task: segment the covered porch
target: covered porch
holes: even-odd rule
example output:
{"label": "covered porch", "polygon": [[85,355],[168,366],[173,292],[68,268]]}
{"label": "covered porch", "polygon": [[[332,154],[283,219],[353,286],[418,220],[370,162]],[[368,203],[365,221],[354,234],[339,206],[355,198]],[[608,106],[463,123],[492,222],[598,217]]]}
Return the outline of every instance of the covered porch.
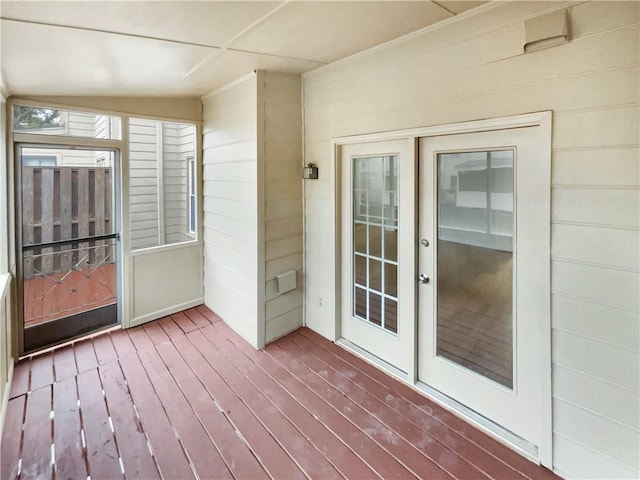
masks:
{"label": "covered porch", "polygon": [[364,478],[470,478],[518,479],[557,478],[551,472],[525,459],[402,383],[307,328],[301,328],[258,351],[235,333],[211,310],[202,305],[129,330],[112,330],[23,360],[16,365],[2,442],[2,478]]}

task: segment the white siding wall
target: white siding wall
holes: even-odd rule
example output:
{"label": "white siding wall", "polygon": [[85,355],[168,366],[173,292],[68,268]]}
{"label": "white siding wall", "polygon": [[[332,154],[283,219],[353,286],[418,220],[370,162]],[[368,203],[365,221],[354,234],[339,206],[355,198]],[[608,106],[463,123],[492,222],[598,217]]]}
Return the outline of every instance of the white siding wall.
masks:
{"label": "white siding wall", "polygon": [[[193,134],[189,135],[188,129],[193,131],[193,127],[180,124],[165,123],[163,127],[164,131],[163,136],[163,167],[164,173],[163,177],[164,187],[164,221],[165,243],[171,243],[182,242],[191,239],[186,235],[187,229],[186,221],[187,217],[186,166],[186,155],[185,150],[190,149],[193,153],[193,143],[182,143],[185,139],[193,141]],[[183,132],[183,126],[187,131]]]}
{"label": "white siding wall", "polygon": [[233,328],[255,346],[258,342],[258,267],[257,168],[257,76],[253,75],[203,99],[203,167],[205,286],[205,304],[216,312]]}
{"label": "white siding wall", "polygon": [[[194,155],[195,129],[193,125],[164,122],[136,118],[130,120],[130,167],[131,234],[133,249],[187,241],[192,239],[187,233],[186,158]],[[161,225],[158,221],[158,169],[161,165],[161,171],[164,218]]]}
{"label": "white siding wall", "polygon": [[[96,166],[96,153],[86,150],[55,149],[41,148],[24,148],[22,151],[23,156],[55,156],[57,161],[57,166]],[[103,166],[110,166],[110,162],[106,162]]]}
{"label": "white siding wall", "polygon": [[[639,2],[597,2],[579,3],[517,2],[504,4],[307,74],[304,78],[305,104],[305,161],[319,164],[321,179],[306,184],[306,321],[309,326],[330,338],[335,308],[334,231],[334,169],[329,141],[332,137],[441,124],[553,109],[552,236],[552,303],[554,468],[563,476],[585,478],[639,478],[639,447],[639,216]],[[569,5],[574,39],[568,44],[526,55],[522,54],[524,19]]]}
{"label": "white siding wall", "polygon": [[67,120],[68,126],[68,131],[67,135],[71,136],[95,138],[96,134],[96,114],[85,114],[73,112],[69,112]]}
{"label": "white siding wall", "polygon": [[[264,219],[265,263],[266,343],[302,326],[302,245],[302,187],[301,172],[302,166],[301,115],[301,79],[299,75],[265,72],[263,76],[263,101],[259,103],[264,106],[264,189],[265,211]],[[297,271],[297,289],[278,295],[276,276],[289,271]]]}
{"label": "white siding wall", "polygon": [[109,123],[108,119],[109,117],[105,115],[94,115],[94,137],[102,139],[110,138]]}
{"label": "white siding wall", "polygon": [[[302,325],[302,201],[301,78],[296,75],[267,72],[258,72],[225,89],[204,98],[204,231],[205,253],[205,294],[207,305],[255,346],[260,346]],[[295,270],[297,277],[297,289],[278,295],[276,276]]]}
{"label": "white siding wall", "polygon": [[131,220],[131,248],[136,249],[158,245],[159,234],[158,227],[158,202],[157,157],[158,153],[157,142],[157,122],[153,120],[137,119],[131,119],[129,129],[130,146],[129,151],[129,189]]}
{"label": "white siding wall", "polygon": [[113,119],[113,117],[106,115],[94,115],[94,138],[104,139],[108,139],[112,138],[114,132],[112,132],[112,123],[116,123],[116,119]]}
{"label": "white siding wall", "polygon": [[[177,126],[178,156],[178,163],[174,166],[173,185],[165,184],[165,195],[170,194],[172,197],[172,208],[171,212],[165,209],[167,242],[176,242],[182,242],[192,239],[187,233],[189,229],[189,223],[187,200],[187,158],[195,158],[195,129],[194,125],[179,124]],[[167,178],[165,175],[165,183]],[[172,215],[171,220],[169,215]]]}

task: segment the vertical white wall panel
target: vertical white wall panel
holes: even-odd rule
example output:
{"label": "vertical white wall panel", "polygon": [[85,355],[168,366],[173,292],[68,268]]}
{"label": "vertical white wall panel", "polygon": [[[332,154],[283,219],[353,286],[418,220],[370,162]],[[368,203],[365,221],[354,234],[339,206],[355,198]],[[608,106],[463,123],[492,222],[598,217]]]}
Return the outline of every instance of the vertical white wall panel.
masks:
{"label": "vertical white wall panel", "polygon": [[[263,178],[265,206],[264,218],[265,264],[265,343],[269,342],[297,328],[302,326],[302,227],[302,114],[301,77],[297,75],[271,72],[264,72],[263,78],[264,132],[264,178]],[[295,289],[279,295],[275,293],[276,276],[291,271],[296,272],[297,280]],[[284,222],[288,222],[293,228],[285,232],[281,231],[277,239],[269,234]]]}
{"label": "vertical white wall panel", "polygon": [[256,75],[252,75],[237,83],[203,98],[203,172],[205,287],[205,303],[254,346],[258,343],[258,306],[257,302],[258,282],[257,274],[258,250],[257,235],[258,231],[257,204],[257,103]]}
{"label": "vertical white wall panel", "polygon": [[[302,325],[302,144],[301,77],[296,75],[261,71],[204,98],[204,201],[205,281],[206,301],[223,319],[255,346],[260,346]],[[276,294],[276,276],[290,271],[297,272],[297,288],[281,295]]]}
{"label": "vertical white wall panel", "polygon": [[[638,478],[638,411],[640,407],[638,370],[639,278],[640,159],[639,154],[639,4],[635,2],[507,2],[469,16],[308,73],[304,77],[305,162],[315,162],[321,170],[321,180],[308,184],[305,192],[306,324],[329,338],[333,333],[335,302],[334,238],[335,234],[334,166],[330,140],[337,137],[505,116],[543,110],[554,111],[552,198],[552,309],[554,380],[554,465],[566,477]],[[523,20],[569,6],[573,37],[567,44],[528,54],[522,53]],[[609,409],[593,398],[611,399]],[[613,411],[625,407],[625,416]]]}

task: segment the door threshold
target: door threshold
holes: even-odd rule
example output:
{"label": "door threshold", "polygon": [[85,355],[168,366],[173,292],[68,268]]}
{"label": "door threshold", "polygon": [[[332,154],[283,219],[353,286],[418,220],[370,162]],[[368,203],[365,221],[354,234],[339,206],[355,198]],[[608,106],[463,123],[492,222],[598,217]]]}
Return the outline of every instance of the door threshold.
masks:
{"label": "door threshold", "polygon": [[68,339],[60,343],[49,346],[45,348],[25,353],[18,357],[18,361],[28,358],[35,357],[73,344],[78,342],[109,333],[116,330],[120,330],[122,327],[120,323],[114,325],[110,325],[83,335]]}
{"label": "door threshold", "polygon": [[516,434],[480,414],[454,399],[421,381],[412,386],[431,400],[490,436],[501,443],[515,451],[534,463],[540,465],[538,447]]}

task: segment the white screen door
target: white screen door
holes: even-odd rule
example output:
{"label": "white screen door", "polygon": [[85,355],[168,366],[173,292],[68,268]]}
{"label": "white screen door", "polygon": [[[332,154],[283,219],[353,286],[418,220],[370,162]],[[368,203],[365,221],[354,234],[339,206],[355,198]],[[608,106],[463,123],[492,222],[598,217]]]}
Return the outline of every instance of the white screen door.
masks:
{"label": "white screen door", "polygon": [[550,176],[549,145],[540,126],[476,133],[470,133],[424,138],[420,140],[419,183],[418,274],[423,276],[418,291],[419,319],[419,344],[418,375],[420,380],[523,439],[535,457],[547,430],[543,398],[549,359],[547,348],[550,293]]}
{"label": "white screen door", "polygon": [[415,225],[413,206],[415,200],[414,163],[410,139],[341,146],[342,200],[342,308],[341,338],[406,374],[414,359],[415,312],[414,254],[413,243]]}

